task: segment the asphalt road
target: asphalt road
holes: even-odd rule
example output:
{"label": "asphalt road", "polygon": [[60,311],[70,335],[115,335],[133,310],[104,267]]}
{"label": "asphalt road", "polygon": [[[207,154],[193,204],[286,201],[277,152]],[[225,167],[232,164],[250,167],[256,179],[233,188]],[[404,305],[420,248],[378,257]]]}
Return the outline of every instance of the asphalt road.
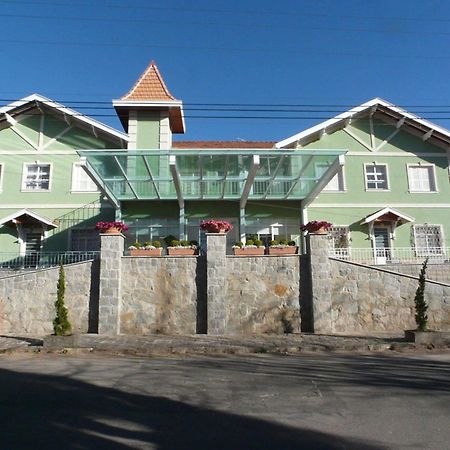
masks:
{"label": "asphalt road", "polygon": [[170,450],[175,449],[306,449],[310,450],[333,449],[377,450],[386,449],[450,449],[450,353],[419,355],[314,355],[282,356],[153,358],[149,359],[114,357],[54,355],[0,355],[0,449],[95,449],[122,450],[134,448]]}

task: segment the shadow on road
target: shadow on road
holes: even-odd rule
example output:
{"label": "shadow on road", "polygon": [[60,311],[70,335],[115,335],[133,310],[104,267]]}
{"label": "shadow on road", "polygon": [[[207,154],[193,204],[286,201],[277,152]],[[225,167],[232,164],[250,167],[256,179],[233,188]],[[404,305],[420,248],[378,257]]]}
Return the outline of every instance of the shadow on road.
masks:
{"label": "shadow on road", "polygon": [[2,428],[0,435],[0,449],[94,449],[123,450],[133,448],[153,448],[162,450],[209,449],[300,449],[311,450],[338,449],[379,450],[384,448],[375,444],[336,436],[306,429],[289,427],[269,421],[212,410],[161,397],[128,393],[118,389],[101,387],[62,376],[38,375],[0,369],[0,421]]}

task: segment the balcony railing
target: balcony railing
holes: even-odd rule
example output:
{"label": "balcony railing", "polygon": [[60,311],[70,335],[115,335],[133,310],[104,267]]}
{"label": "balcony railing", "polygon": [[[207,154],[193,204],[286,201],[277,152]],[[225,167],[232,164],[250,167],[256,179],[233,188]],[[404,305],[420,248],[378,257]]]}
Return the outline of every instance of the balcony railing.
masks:
{"label": "balcony railing", "polygon": [[429,264],[435,264],[450,263],[450,247],[439,247],[417,248],[400,247],[396,248],[374,249],[370,248],[338,248],[330,249],[329,257],[370,265],[403,264],[421,264],[428,256]]}
{"label": "balcony railing", "polygon": [[22,256],[18,256],[17,253],[0,253],[0,269],[12,269],[19,270],[56,267],[62,263],[65,265],[99,258],[100,252],[98,251],[69,251],[67,252],[35,252]]}

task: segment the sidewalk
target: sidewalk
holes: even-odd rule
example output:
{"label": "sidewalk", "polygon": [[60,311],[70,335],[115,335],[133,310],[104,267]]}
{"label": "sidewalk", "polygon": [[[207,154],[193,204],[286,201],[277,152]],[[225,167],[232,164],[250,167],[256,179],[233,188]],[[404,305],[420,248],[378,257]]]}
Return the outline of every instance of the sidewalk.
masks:
{"label": "sidewalk", "polygon": [[149,355],[188,354],[240,354],[263,353],[287,353],[341,351],[367,352],[396,351],[408,351],[425,348],[405,341],[401,336],[393,334],[366,336],[321,335],[307,334],[247,336],[222,336],[200,335],[175,336],[161,335],[137,336],[121,335],[112,337],[93,334],[76,335],[71,344],[61,341],[54,345],[47,341],[43,346],[44,337],[28,336],[0,336],[0,352],[21,351],[59,351],[65,348],[74,348],[92,352],[106,352],[114,354]]}

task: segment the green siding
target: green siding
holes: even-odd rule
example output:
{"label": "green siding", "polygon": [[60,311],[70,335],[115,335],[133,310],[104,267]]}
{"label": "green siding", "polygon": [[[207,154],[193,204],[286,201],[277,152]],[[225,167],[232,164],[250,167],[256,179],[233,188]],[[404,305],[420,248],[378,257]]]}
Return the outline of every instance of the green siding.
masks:
{"label": "green siding", "polygon": [[[390,206],[415,219],[415,224],[425,224],[442,225],[445,245],[450,247],[450,208],[446,207],[450,202],[450,187],[448,171],[448,160],[445,150],[405,131],[401,130],[377,152],[370,151],[342,130],[340,130],[302,147],[307,149],[320,148],[346,148],[350,152],[356,152],[360,154],[348,154],[345,158],[345,192],[322,192],[308,209],[308,220],[327,220],[337,225],[349,225],[352,233],[352,247],[371,247],[367,225],[361,225],[362,220],[367,216],[385,207]],[[407,164],[434,164],[438,192],[422,193],[409,192],[407,169]],[[365,187],[364,164],[374,164],[387,164],[388,170],[389,191],[366,191]],[[403,224],[396,229],[396,239],[391,243],[395,247],[409,247],[413,244],[412,239],[411,224]],[[349,129],[370,146],[370,128],[368,119],[362,119],[352,123]],[[374,120],[375,145],[379,145],[397,129],[393,126]],[[399,154],[397,156],[390,156],[383,153]],[[322,203],[330,206],[320,207]],[[435,207],[424,207],[431,205]]]}

